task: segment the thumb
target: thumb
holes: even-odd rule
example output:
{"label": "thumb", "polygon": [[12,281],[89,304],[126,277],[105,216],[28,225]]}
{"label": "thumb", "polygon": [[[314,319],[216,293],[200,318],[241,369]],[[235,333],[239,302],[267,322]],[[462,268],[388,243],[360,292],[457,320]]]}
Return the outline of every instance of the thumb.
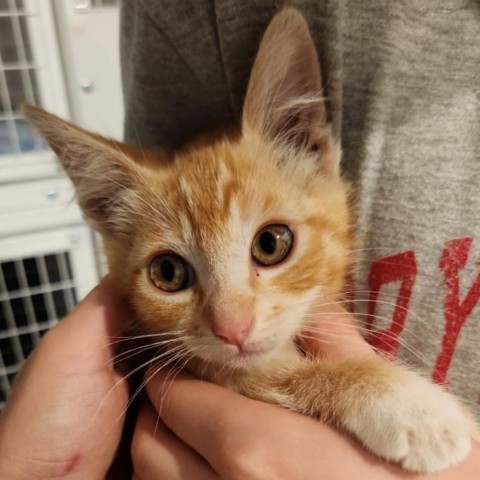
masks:
{"label": "thumb", "polygon": [[327,304],[316,309],[312,314],[311,320],[299,336],[299,344],[309,354],[315,357],[323,357],[340,360],[367,355],[376,355],[373,349],[361,335],[355,324],[355,320],[352,315],[347,312],[337,304]]}
{"label": "thumb", "polygon": [[19,479],[47,478],[92,479],[103,478],[114,456],[122,432],[123,416],[128,400],[128,389],[120,374],[115,371],[109,349],[111,325],[119,314],[114,297],[104,280],[80,305],[45,336],[20,373],[6,407],[0,419],[0,478]]}

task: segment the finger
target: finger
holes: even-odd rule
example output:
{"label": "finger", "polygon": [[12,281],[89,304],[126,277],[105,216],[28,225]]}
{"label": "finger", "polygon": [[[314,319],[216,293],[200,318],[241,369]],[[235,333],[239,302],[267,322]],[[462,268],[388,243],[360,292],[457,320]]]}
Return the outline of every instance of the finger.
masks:
{"label": "finger", "polygon": [[355,325],[355,321],[351,315],[338,305],[326,305],[315,309],[313,321],[303,330],[299,336],[299,344],[310,354],[317,357],[326,357],[339,360],[368,355],[375,355],[373,348],[369,345],[361,335]]}
{"label": "finger", "polygon": [[[32,453],[41,444],[42,452],[38,457],[43,469],[56,468],[72,464],[75,471],[101,472],[105,470],[112,461],[122,430],[123,416],[128,400],[128,387],[111,368],[111,358],[104,347],[108,339],[108,315],[112,314],[111,307],[114,303],[109,297],[109,293],[103,281],[69,316],[47,334],[29,359],[19,375],[1,420],[0,437],[0,451],[18,459],[25,458],[27,462]],[[44,478],[52,478],[56,476],[49,470],[41,470],[37,466],[38,475]],[[91,475],[85,473],[84,478],[96,478],[99,474]]]}
{"label": "finger", "polygon": [[164,424],[159,420],[157,412],[149,402],[145,402],[140,410],[132,443],[132,457],[135,474],[143,480],[155,480],[159,479],[172,480],[215,480],[219,478],[205,460],[166,428]]}
{"label": "finger", "polygon": [[[111,286],[109,277],[105,277],[96,288],[91,291],[73,311],[47,334],[46,338],[54,337],[54,342],[64,346],[62,350],[72,353],[78,353],[82,352],[94,359],[102,357],[102,360],[111,356],[111,350],[105,347],[112,343],[112,337],[118,336],[121,331],[127,316],[127,308]],[[90,352],[96,353],[90,356]]]}
{"label": "finger", "polygon": [[[242,443],[243,431],[251,432],[251,424],[258,424],[258,416],[264,406],[269,406],[247,398],[217,385],[199,380],[185,373],[180,373],[174,381],[166,380],[169,372],[161,371],[151,378],[146,387],[149,397],[163,422],[180,438],[202,456],[216,471],[220,471],[223,466],[222,461],[222,454],[228,446],[237,442]],[[236,414],[241,411],[241,415]]]}
{"label": "finger", "polygon": [[[17,379],[12,395],[12,401],[19,397],[25,399],[37,397],[34,403],[36,409],[45,408],[54,404],[57,399],[72,397],[77,405],[82,401],[76,396],[87,388],[90,397],[84,406],[89,406],[92,411],[97,408],[108,391],[116,385],[106,400],[109,410],[114,403],[118,409],[123,410],[128,400],[128,389],[126,383],[121,381],[121,375],[112,369],[112,357],[108,347],[110,341],[110,323],[121,321],[120,310],[117,299],[104,279],[72,312],[46,335],[23,367]],[[100,399],[96,405],[93,401],[96,397]]]}

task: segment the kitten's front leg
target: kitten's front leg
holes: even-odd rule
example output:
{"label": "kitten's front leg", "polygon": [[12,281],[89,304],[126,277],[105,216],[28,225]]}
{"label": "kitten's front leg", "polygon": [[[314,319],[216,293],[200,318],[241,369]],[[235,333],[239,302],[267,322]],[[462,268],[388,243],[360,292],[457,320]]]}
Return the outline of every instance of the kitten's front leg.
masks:
{"label": "kitten's front leg", "polygon": [[359,439],[364,446],[378,456],[400,464],[406,469],[417,472],[428,472],[443,469],[466,458],[471,448],[471,422],[455,398],[442,389],[416,374],[396,365],[385,362],[380,359],[357,359],[342,362],[318,361],[305,361],[292,368],[280,369],[258,377],[246,379],[241,388],[242,392],[247,396],[278,404],[307,415],[318,418],[332,425],[341,427]]}

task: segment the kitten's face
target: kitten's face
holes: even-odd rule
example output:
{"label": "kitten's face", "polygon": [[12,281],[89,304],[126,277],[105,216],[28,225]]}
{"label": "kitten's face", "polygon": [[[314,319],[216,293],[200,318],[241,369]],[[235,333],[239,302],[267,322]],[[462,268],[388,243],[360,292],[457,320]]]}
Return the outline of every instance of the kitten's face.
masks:
{"label": "kitten's face", "polygon": [[121,278],[126,279],[143,333],[171,332],[177,334],[189,351],[205,360],[238,366],[254,362],[277,351],[289,342],[306,321],[306,313],[319,303],[334,299],[342,284],[350,245],[349,219],[344,185],[337,176],[319,176],[315,158],[285,158],[257,136],[234,142],[225,141],[178,156],[169,168],[150,171],[146,178],[149,186],[137,191],[131,216],[136,220],[131,246],[127,251],[123,241],[109,248],[118,252],[111,260],[112,272]]}
{"label": "kitten's face", "polygon": [[289,342],[307,321],[307,314],[319,303],[334,300],[341,289],[347,266],[351,241],[346,188],[338,174],[339,152],[327,121],[317,55],[305,21],[296,11],[288,8],[275,17],[266,31],[253,67],[244,105],[239,136],[204,146],[195,146],[167,158],[127,146],[91,134],[35,107],[26,107],[25,114],[46,137],[75,185],[80,206],[91,225],[103,235],[112,275],[121,292],[129,297],[136,310],[135,331],[147,334],[169,334],[178,339],[163,344],[178,354],[191,354],[208,361],[235,366],[254,364],[273,354]]}

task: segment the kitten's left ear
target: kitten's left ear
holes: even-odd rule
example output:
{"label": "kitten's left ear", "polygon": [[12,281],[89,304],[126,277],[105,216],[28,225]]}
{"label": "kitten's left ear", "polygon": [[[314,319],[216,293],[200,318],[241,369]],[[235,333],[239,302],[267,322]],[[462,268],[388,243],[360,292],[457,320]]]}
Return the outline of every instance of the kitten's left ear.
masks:
{"label": "kitten's left ear", "polygon": [[254,132],[272,141],[302,150],[318,154],[321,169],[325,172],[338,171],[338,149],[333,153],[334,143],[330,127],[327,122],[326,109],[322,93],[322,84],[319,64],[316,49],[305,20],[298,10],[287,6],[275,16],[269,25],[262,39],[252,71],[244,104],[242,123],[244,132]]}
{"label": "kitten's left ear", "polygon": [[131,199],[132,194],[143,185],[144,166],[138,163],[134,157],[140,158],[140,163],[146,163],[141,156],[135,154],[135,148],[118,143],[82,129],[33,105],[24,105],[22,109],[26,117],[39,131],[43,135],[58,158],[75,186],[79,204],[90,224],[100,233],[110,235],[129,235],[131,227],[128,220],[132,215],[127,215],[133,203]]}

